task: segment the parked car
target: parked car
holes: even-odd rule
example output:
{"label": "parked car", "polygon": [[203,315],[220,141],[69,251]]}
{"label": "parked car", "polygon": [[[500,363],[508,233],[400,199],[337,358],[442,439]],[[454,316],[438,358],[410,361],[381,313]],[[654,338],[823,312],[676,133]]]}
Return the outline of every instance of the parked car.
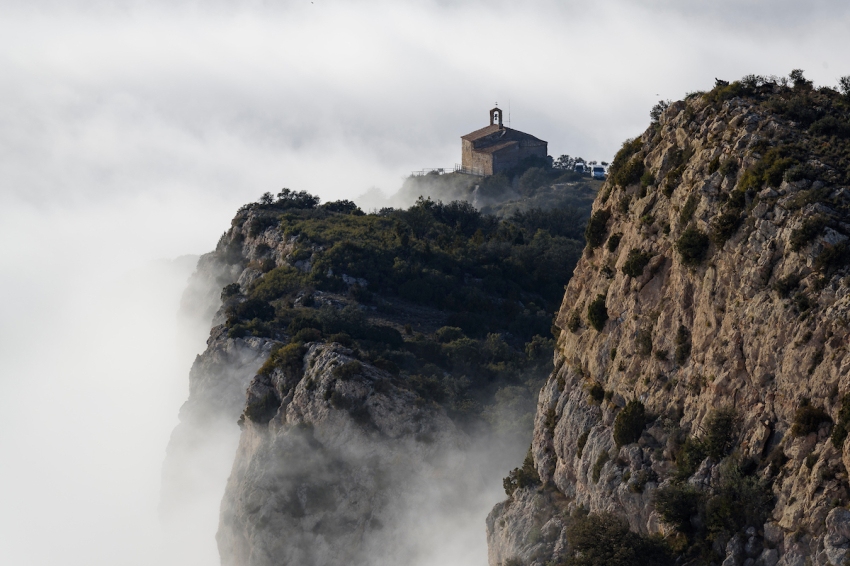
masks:
{"label": "parked car", "polygon": [[584,163],[580,162],[575,164],[574,169],[575,172],[583,174],[586,170],[586,167]]}
{"label": "parked car", "polygon": [[604,180],[606,176],[605,168],[602,166],[593,166],[591,172],[591,178]]}

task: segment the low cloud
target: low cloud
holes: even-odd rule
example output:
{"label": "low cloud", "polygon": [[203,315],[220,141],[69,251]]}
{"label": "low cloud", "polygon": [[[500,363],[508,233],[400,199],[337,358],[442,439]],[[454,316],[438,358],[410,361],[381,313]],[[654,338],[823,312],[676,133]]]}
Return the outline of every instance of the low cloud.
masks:
{"label": "low cloud", "polygon": [[323,1],[304,2],[23,2],[6,0],[0,26],[0,295],[4,300],[0,329],[0,421],[5,459],[0,471],[0,552],[11,564],[157,564],[159,474],[167,440],[185,395],[190,361],[204,346],[202,336],[185,348],[174,346],[177,304],[188,274],[186,264],[152,262],[211,250],[241,204],[284,187],[312,192],[327,200],[394,194],[411,170],[450,166],[460,161],[460,136],[486,124],[487,110],[496,102],[511,111],[511,126],[549,141],[550,152],[608,161],[624,139],[645,129],[654,102],[752,73],[784,75],[799,67],[817,84],[835,84],[837,77],[850,74],[847,3],[823,0],[810,3],[644,1],[500,3],[423,0],[411,3]]}

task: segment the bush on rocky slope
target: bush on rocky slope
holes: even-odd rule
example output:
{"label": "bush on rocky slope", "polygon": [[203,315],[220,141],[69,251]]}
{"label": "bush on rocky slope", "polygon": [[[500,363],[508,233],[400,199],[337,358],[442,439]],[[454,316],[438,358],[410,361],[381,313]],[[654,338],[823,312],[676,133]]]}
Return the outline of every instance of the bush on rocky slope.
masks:
{"label": "bush on rocky slope", "polygon": [[569,545],[569,554],[564,562],[565,566],[665,566],[674,564],[666,544],[660,537],[646,537],[629,531],[628,524],[623,520],[609,513],[582,515],[578,514],[572,518],[567,534]]}
{"label": "bush on rocky slope", "polygon": [[312,195],[288,191],[276,202],[272,197],[240,209],[229,237],[220,245],[225,261],[234,261],[233,242],[245,250],[239,256],[246,267],[257,266],[258,275],[246,284],[227,287],[229,336],[264,336],[292,343],[274,353],[262,371],[268,374],[277,367],[291,373],[303,354],[303,343],[334,340],[354,349],[355,356],[390,373],[426,400],[444,405],[454,417],[482,419],[497,428],[517,429],[530,426],[533,403],[511,401],[517,395],[495,395],[504,388],[519,388],[531,400],[551,365],[551,313],[557,309],[564,286],[582,250],[583,223],[590,211],[572,208],[520,210],[503,219],[483,214],[466,202],[441,203],[422,198],[408,210],[388,209],[365,215],[345,201],[320,206]]}

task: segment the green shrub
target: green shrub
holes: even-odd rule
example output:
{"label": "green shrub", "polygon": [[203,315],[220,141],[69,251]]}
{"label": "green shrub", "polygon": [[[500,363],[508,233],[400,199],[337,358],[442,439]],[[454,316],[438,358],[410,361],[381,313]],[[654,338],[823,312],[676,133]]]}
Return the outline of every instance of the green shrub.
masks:
{"label": "green shrub", "polygon": [[337,343],[343,346],[347,347],[351,347],[354,343],[350,336],[346,333],[342,332],[343,333],[338,333],[332,334],[327,337],[327,341],[333,343]]}
{"label": "green shrub", "polygon": [[581,434],[577,440],[577,458],[581,459],[584,447],[585,447],[590,431],[586,430]]}
{"label": "green shrub", "polygon": [[732,237],[737,230],[741,223],[741,215],[737,208],[723,212],[713,220],[711,228],[711,239],[719,248],[723,246],[728,239]]}
{"label": "green shrub", "polygon": [[[620,174],[620,170],[625,168],[632,158],[642,147],[642,142],[640,138],[634,138],[624,142],[621,148],[617,153],[609,168],[609,179],[613,181]],[[637,177],[640,178],[640,173]],[[620,184],[615,181],[616,184]]]}
{"label": "green shrub", "polygon": [[584,516],[574,516],[567,527],[568,552],[564,565],[569,566],[672,566],[674,561],[666,544],[660,536],[648,537],[629,531],[627,522],[609,513],[603,513]]}
{"label": "green shrub", "polygon": [[274,319],[275,315],[275,310],[273,306],[266,301],[261,299],[252,298],[228,307],[227,311],[228,319],[233,321],[240,320],[250,320],[257,319],[261,321],[269,321]]}
{"label": "green shrub", "polygon": [[688,484],[674,484],[669,486],[660,488],[656,491],[654,505],[663,522],[671,526],[677,531],[687,535],[694,531],[692,518],[699,515],[704,497],[703,492]]}
{"label": "green shrub", "polygon": [[793,436],[804,436],[817,431],[821,424],[826,423],[830,423],[833,421],[826,412],[820,407],[814,406],[805,401],[795,412],[792,426],[790,432]]}
{"label": "green shrub", "polygon": [[296,333],[292,338],[293,342],[301,342],[303,343],[316,342],[322,339],[322,332],[315,328],[303,328]]}
{"label": "green shrub", "polygon": [[676,242],[676,248],[680,255],[683,264],[693,266],[700,264],[705,259],[709,245],[709,237],[693,225],[685,230]]}
{"label": "green shrub", "polygon": [[801,278],[798,274],[792,274],[789,275],[776,281],[773,286],[776,291],[783,297],[787,298],[799,285]]}
{"label": "green shrub", "polygon": [[815,269],[824,272],[829,276],[836,270],[850,264],[850,249],[845,242],[834,245],[826,245],[822,251],[815,260],[814,265]]}
{"label": "green shrub", "polygon": [[636,442],[640,437],[647,422],[644,405],[639,401],[635,399],[628,402],[624,408],[618,413],[614,421],[613,434],[614,441],[618,447]]}
{"label": "green shrub", "polygon": [[304,274],[300,270],[287,265],[276,268],[265,274],[256,284],[249,294],[253,297],[269,301],[283,297],[302,289],[306,286],[306,279]]}
{"label": "green shrub", "polygon": [[644,252],[636,248],[632,248],[629,252],[627,258],[622,267],[622,272],[626,275],[635,278],[640,277],[643,273],[644,269],[652,257],[652,253]]}
{"label": "green shrub", "polygon": [[727,177],[738,171],[738,162],[733,159],[727,159],[720,164],[719,170],[723,177]]}
{"label": "green shrub", "polygon": [[576,332],[579,328],[581,324],[580,314],[579,316],[578,310],[573,310],[568,318],[567,322],[567,326],[568,330],[572,332]]}
{"label": "green shrub", "polygon": [[705,499],[705,524],[708,539],[724,538],[743,529],[749,525],[761,525],[767,519],[774,504],[774,498],[769,483],[754,476],[743,476],[737,466],[728,465],[721,468],[720,481],[713,493]]}
{"label": "green shrub", "polygon": [[707,452],[702,442],[698,439],[693,437],[686,438],[676,455],[675,459],[677,468],[676,477],[681,480],[687,479],[693,475],[707,456]]}
{"label": "green shrub", "polygon": [[736,416],[734,410],[730,407],[726,407],[711,411],[706,419],[702,441],[706,454],[716,460],[719,460],[728,454],[733,447],[735,432]]}
{"label": "green shrub", "polygon": [[591,404],[600,405],[604,398],[604,390],[602,386],[599,382],[593,382],[588,389],[588,395],[589,395]]}
{"label": "green shrub", "polygon": [[333,369],[332,374],[335,378],[344,380],[352,377],[362,372],[363,368],[362,363],[356,360],[352,360],[337,366]]}
{"label": "green shrub", "polygon": [[258,371],[259,375],[267,376],[271,374],[274,369],[278,368],[291,375],[295,375],[300,377],[303,367],[303,358],[306,352],[306,348],[302,344],[296,342],[281,346],[274,349],[267,360]]}
{"label": "green shrub", "polygon": [[465,336],[461,328],[448,326],[443,326],[435,332],[435,337],[438,342],[445,343],[449,343],[464,338]]}
{"label": "green shrub", "polygon": [[795,251],[799,251],[807,244],[816,238],[823,230],[827,223],[825,218],[821,216],[814,216],[805,220],[800,227],[792,231],[790,239],[791,249]]}
{"label": "green shrub", "polygon": [[503,486],[506,494],[510,497],[517,489],[539,485],[541,481],[532,457],[531,449],[530,447],[524,461],[522,467],[512,470],[507,477],[503,479]]}
{"label": "green shrub", "polygon": [[231,297],[236,296],[241,293],[241,286],[237,283],[232,283],[225,286],[222,291],[221,296],[222,300]]}
{"label": "green shrub", "polygon": [[617,248],[622,238],[622,233],[618,232],[613,234],[608,238],[607,243],[607,248],[609,252],[614,252]]}
{"label": "green shrub", "polygon": [[258,398],[250,397],[247,405],[243,413],[243,417],[258,424],[266,424],[273,418],[281,404],[281,402],[274,390],[268,390],[262,397]]}
{"label": "green shrub", "polygon": [[360,216],[364,215],[364,212],[353,202],[349,200],[339,200],[325,203],[319,207],[332,213],[333,212],[343,214],[350,214]]}
{"label": "green shrub", "polygon": [[400,375],[400,369],[398,365],[394,362],[386,359],[382,357],[380,357],[371,362],[375,367],[396,376]]}
{"label": "green shrub", "polygon": [[592,481],[597,484],[601,476],[601,472],[605,464],[609,461],[610,457],[607,451],[602,451],[599,455],[592,468]]}
{"label": "green shrub", "polygon": [[588,222],[585,232],[585,237],[587,244],[590,248],[597,248],[605,242],[605,235],[607,232],[607,223],[610,217],[610,211],[606,209],[595,211]]}
{"label": "green shrub", "polygon": [[688,197],[680,213],[679,220],[679,225],[686,225],[692,218],[700,202],[700,195],[696,192],[692,192]]}
{"label": "green shrub", "polygon": [[778,146],[770,149],[765,153],[763,158],[747,170],[741,178],[738,187],[739,192],[751,189],[757,191],[765,185],[777,187],[781,184],[786,171],[799,164],[798,160],[791,155],[796,155],[797,149],[791,146]]}
{"label": "green shrub", "polygon": [[596,298],[588,305],[588,324],[596,330],[601,332],[608,318],[608,314],[606,304],[606,299],[604,295],[598,294]]}
{"label": "green shrub", "polygon": [[620,199],[617,205],[618,209],[621,214],[628,214],[631,202],[631,195],[625,193]]}
{"label": "green shrub", "polygon": [[640,181],[642,189],[645,189],[655,183],[655,176],[651,171],[647,170],[641,175]]}
{"label": "green shrub", "polygon": [[439,404],[447,401],[449,397],[450,392],[446,390],[445,383],[437,377],[426,375],[413,374],[407,378],[407,384],[423,399],[432,401]]}

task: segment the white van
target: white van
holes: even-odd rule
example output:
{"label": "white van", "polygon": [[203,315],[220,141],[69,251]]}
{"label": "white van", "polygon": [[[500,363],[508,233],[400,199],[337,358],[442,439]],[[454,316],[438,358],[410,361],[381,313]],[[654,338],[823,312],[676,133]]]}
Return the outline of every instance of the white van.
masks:
{"label": "white van", "polygon": [[583,162],[579,162],[574,165],[574,171],[581,174],[585,173],[586,169],[584,168],[586,167],[584,163]]}
{"label": "white van", "polygon": [[593,179],[600,179],[604,180],[606,175],[604,166],[593,166],[591,171],[591,175]]}

